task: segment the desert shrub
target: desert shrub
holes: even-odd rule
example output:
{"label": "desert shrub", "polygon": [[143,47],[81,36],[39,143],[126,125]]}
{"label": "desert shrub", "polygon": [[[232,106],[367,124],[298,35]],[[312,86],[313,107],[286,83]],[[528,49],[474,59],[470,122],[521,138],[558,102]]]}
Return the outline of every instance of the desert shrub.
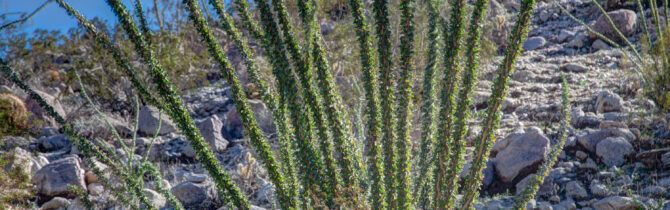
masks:
{"label": "desert shrub", "polygon": [[29,200],[33,198],[35,195],[30,175],[26,173],[20,165],[26,163],[15,164],[10,164],[16,160],[14,152],[2,152],[0,155],[0,193],[0,209],[27,208],[29,207]]}
{"label": "desert shrub", "polygon": [[8,93],[0,93],[0,136],[16,135],[20,135],[26,132],[26,130],[28,127],[27,116],[28,118],[28,112],[23,101],[16,96]]}

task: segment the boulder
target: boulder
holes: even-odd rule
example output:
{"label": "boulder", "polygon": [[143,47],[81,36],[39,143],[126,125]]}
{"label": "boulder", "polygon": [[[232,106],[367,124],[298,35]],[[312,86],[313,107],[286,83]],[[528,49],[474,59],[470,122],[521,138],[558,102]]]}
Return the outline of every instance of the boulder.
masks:
{"label": "boulder", "polygon": [[207,208],[211,206],[216,206],[213,204],[217,203],[217,194],[216,190],[211,182],[196,183],[190,182],[183,182],[175,186],[171,190],[174,195],[182,204],[185,208],[190,209],[203,208]]}
{"label": "boulder", "polygon": [[625,162],[625,158],[633,154],[634,150],[633,146],[623,137],[609,137],[597,143],[596,150],[596,154],[600,157],[602,162],[606,165],[610,166],[621,166]]}
{"label": "boulder", "polygon": [[524,51],[525,50],[534,50],[540,48],[545,45],[546,41],[546,39],[540,36],[536,36],[534,37],[529,37],[523,44]]}
{"label": "boulder", "polygon": [[606,198],[605,198],[598,201],[592,204],[592,207],[596,210],[634,210],[638,209],[639,206],[635,204],[634,200],[632,198],[619,196],[611,196]]}
{"label": "boulder", "polygon": [[[33,125],[40,124],[43,126],[60,126],[53,118],[48,115],[47,111],[40,106],[38,102],[28,96],[25,100],[24,99],[27,110],[32,113],[32,116],[29,116],[29,125]],[[44,92],[37,90],[34,91],[43,98],[47,104],[51,105],[56,113],[65,118],[67,116],[65,111],[56,97]],[[34,131],[34,133],[39,133],[39,126],[37,126]]]}
{"label": "boulder", "polygon": [[71,143],[72,142],[68,139],[67,135],[61,134],[56,135],[47,137],[42,137],[37,140],[40,151],[48,152],[70,147]]}
{"label": "boulder", "polygon": [[38,194],[50,197],[59,196],[73,196],[73,194],[68,187],[68,185],[79,186],[86,190],[86,185],[84,181],[84,170],[81,165],[79,158],[71,156],[50,163],[42,168],[34,175],[33,180]]}
{"label": "boulder", "polygon": [[[145,106],[140,109],[139,115],[138,130],[143,134],[148,136],[152,136],[157,133],[159,135],[164,135],[175,131],[176,126],[175,125],[167,114],[164,112],[161,113],[157,108],[150,106]],[[156,133],[159,123],[159,119],[161,119],[160,124],[160,129]]]}
{"label": "boulder", "polygon": [[517,177],[524,177],[530,173],[536,168],[538,164],[545,160],[551,149],[550,146],[550,141],[538,128],[531,128],[526,130],[526,132],[511,139],[509,144],[501,151],[496,155],[495,164],[496,172],[503,182],[511,182]]}
{"label": "boulder", "polygon": [[[629,36],[633,35],[636,29],[637,21],[637,16],[635,12],[631,10],[625,9],[618,9],[620,10],[611,11],[606,14],[611,18],[613,22],[615,27],[625,36]],[[601,15],[592,26],[592,29],[608,38],[613,40],[619,42],[623,41],[617,33],[616,31],[607,20],[605,16]]]}
{"label": "boulder", "polygon": [[582,146],[589,152],[596,152],[596,145],[601,141],[609,137],[622,137],[628,141],[633,141],[635,138],[635,136],[629,129],[613,127],[609,127],[611,128],[604,129],[585,135],[577,136],[577,142]]}
{"label": "boulder", "polygon": [[624,102],[623,100],[619,95],[608,90],[604,90],[599,93],[596,99],[596,105],[595,103],[596,113],[615,112],[620,112],[624,111],[623,106]]}
{"label": "boulder", "polygon": [[223,123],[216,114],[204,120],[197,125],[203,137],[207,142],[210,146],[214,152],[221,152],[225,150],[229,142],[222,136]]}
{"label": "boulder", "polygon": [[569,39],[575,36],[575,32],[563,29],[564,30],[561,30],[557,38],[557,41],[561,43],[564,42]]}
{"label": "boulder", "polygon": [[[274,133],[275,131],[273,120],[271,112],[262,101],[253,99],[252,100],[248,100],[249,104],[253,110],[254,115],[259,126],[264,133]],[[241,118],[235,107],[226,114],[226,118],[224,122],[224,128],[228,130],[230,136],[224,136],[225,138],[230,139],[237,139],[243,137],[243,126]]]}
{"label": "boulder", "polygon": [[565,195],[575,200],[584,200],[588,198],[588,194],[586,190],[583,188],[581,183],[577,181],[571,181],[566,184],[565,189]]}

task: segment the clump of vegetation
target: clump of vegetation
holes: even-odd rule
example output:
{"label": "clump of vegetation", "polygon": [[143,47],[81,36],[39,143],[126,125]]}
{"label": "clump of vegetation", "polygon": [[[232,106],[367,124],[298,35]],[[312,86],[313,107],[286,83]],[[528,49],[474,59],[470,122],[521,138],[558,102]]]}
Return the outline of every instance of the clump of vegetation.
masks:
{"label": "clump of vegetation", "polygon": [[26,163],[19,163],[15,162],[16,158],[14,152],[9,152],[7,153],[0,153],[0,193],[0,209],[24,208],[29,207],[29,202],[35,195],[34,189],[32,184],[30,175],[19,166]]}
{"label": "clump of vegetation", "polygon": [[25,105],[21,99],[14,95],[7,93],[0,93],[0,136],[21,135],[25,133],[28,126],[28,112]]}

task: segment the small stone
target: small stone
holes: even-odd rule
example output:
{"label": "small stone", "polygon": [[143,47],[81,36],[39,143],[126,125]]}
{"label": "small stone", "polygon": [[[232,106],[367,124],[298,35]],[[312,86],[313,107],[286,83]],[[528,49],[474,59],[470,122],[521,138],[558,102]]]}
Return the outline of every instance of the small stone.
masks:
{"label": "small stone", "polygon": [[623,104],[624,104],[623,100],[619,95],[608,90],[604,90],[599,93],[596,100],[596,105],[595,103],[597,113],[614,112],[620,112],[624,111],[623,108]]}
{"label": "small stone", "polygon": [[149,189],[143,189],[144,192],[147,197],[155,206],[157,208],[161,209],[166,206],[167,202],[165,197],[162,195],[153,190]]}
{"label": "small stone", "polygon": [[597,39],[597,40],[593,42],[591,46],[594,51],[602,50],[604,49],[608,49],[610,46],[606,43],[600,39]]}
{"label": "small stone", "polygon": [[102,194],[104,190],[104,186],[100,183],[92,183],[87,186],[88,191],[90,195],[97,196]]}
{"label": "small stone", "polygon": [[585,160],[588,156],[588,154],[582,151],[577,151],[575,154],[576,157],[581,160]]}
{"label": "small stone", "polygon": [[575,32],[563,29],[564,30],[561,30],[557,38],[558,40],[558,42],[562,43],[570,38],[574,37],[575,33]]}
{"label": "small stone", "polygon": [[667,152],[661,156],[661,160],[664,166],[666,167],[670,167],[670,152]]}
{"label": "small stone", "polygon": [[567,63],[569,64],[565,64],[560,67],[560,70],[568,72],[583,73],[588,71],[588,67],[585,66],[585,65],[578,63]]}
{"label": "small stone", "polygon": [[616,196],[612,196],[600,200],[594,203],[592,207],[596,210],[634,210],[638,209],[639,206],[635,204],[634,200],[628,197]]}
{"label": "small stone", "polygon": [[642,194],[646,195],[651,196],[657,197],[664,196],[666,192],[666,189],[660,186],[649,186],[643,189],[642,190]]}
{"label": "small stone", "polygon": [[611,193],[607,188],[605,185],[601,184],[595,180],[592,180],[592,181],[589,188],[592,194],[596,196],[597,197],[606,197],[610,195]]}
{"label": "small stone", "polygon": [[566,192],[566,196],[574,199],[575,200],[584,200],[588,198],[588,194],[586,190],[582,187],[580,182],[576,181],[572,181],[567,183],[565,190]]}
{"label": "small stone", "polygon": [[71,205],[69,200],[66,199],[62,197],[55,197],[50,200],[42,205],[41,209],[44,210],[53,210],[64,209]]}
{"label": "small stone", "polygon": [[546,39],[542,37],[538,36],[534,37],[531,37],[526,40],[523,44],[524,51],[525,50],[534,50],[539,48],[545,45],[546,41]]}

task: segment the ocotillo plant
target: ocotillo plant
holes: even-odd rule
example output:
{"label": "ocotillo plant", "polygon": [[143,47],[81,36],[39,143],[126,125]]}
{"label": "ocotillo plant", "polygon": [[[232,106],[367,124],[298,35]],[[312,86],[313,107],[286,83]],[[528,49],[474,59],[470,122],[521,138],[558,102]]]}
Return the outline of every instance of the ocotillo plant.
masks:
{"label": "ocotillo plant", "polygon": [[424,0],[429,13],[428,37],[429,41],[429,47],[426,55],[427,59],[424,69],[424,76],[422,85],[421,108],[422,123],[421,126],[421,139],[418,154],[418,174],[415,175],[414,188],[414,194],[417,200],[416,203],[418,207],[425,209],[429,207],[429,195],[431,185],[429,180],[432,176],[422,176],[429,171],[433,164],[431,154],[434,141],[434,131],[435,99],[435,76],[437,68],[439,54],[438,47],[438,34],[439,36],[438,24],[441,18],[438,11],[439,2],[435,0]]}
{"label": "ocotillo plant", "polygon": [[353,17],[360,50],[361,67],[365,92],[366,103],[365,114],[367,118],[366,126],[367,131],[364,152],[367,159],[368,180],[369,184],[370,194],[369,202],[374,209],[382,209],[385,204],[383,199],[385,195],[385,190],[382,181],[383,168],[382,167],[380,152],[380,132],[381,126],[380,111],[378,95],[377,70],[371,48],[372,42],[369,33],[368,25],[363,10],[364,4],[359,0],[350,0],[351,13]]}
{"label": "ocotillo plant", "polygon": [[567,138],[568,128],[570,120],[570,105],[567,78],[562,73],[561,77],[563,81],[562,84],[562,105],[561,114],[562,118],[560,122],[560,126],[558,136],[558,143],[552,147],[552,149],[544,163],[541,165],[536,174],[527,184],[524,190],[516,198],[514,209],[525,209],[529,200],[533,199],[540,186],[543,182],[545,177],[548,175],[556,161],[564,146]]}
{"label": "ocotillo plant", "polygon": [[[351,130],[326,52],[328,47],[321,34],[317,0],[297,0],[305,39],[301,41],[283,0],[257,0],[255,5],[260,14],[260,27],[253,18],[247,0],[234,1],[242,28],[261,44],[262,51],[269,59],[277,85],[273,88],[261,79],[261,73],[249,45],[221,0],[209,0],[218,17],[225,35],[239,50],[251,82],[261,90],[261,99],[270,109],[279,138],[279,162],[275,157],[257,123],[237,76],[210,27],[197,0],[183,0],[190,20],[232,91],[232,97],[251,145],[262,162],[275,189],[278,205],[281,209],[310,208],[346,208],[397,209],[424,208],[455,209],[465,145],[464,136],[470,103],[469,94],[475,85],[481,27],[488,0],[476,0],[467,33],[463,33],[466,26],[466,0],[452,0],[449,21],[443,20],[437,9],[439,0],[424,0],[430,11],[428,63],[425,67],[421,113],[423,118],[417,177],[410,177],[411,143],[409,132],[411,128],[412,82],[415,65],[414,14],[415,0],[400,0],[399,59],[395,61],[392,54],[394,50],[388,0],[372,1],[375,33],[370,32],[363,3],[359,0],[349,0],[360,51],[359,55],[366,102],[365,115],[365,153],[368,178],[361,179],[358,169],[362,167],[349,145],[353,145]],[[61,0],[60,4],[73,15],[88,32],[111,53],[144,99],[168,115],[190,142],[200,162],[212,177],[222,197],[240,209],[251,208],[247,199],[224,171],[203,139],[155,54],[156,43],[150,43],[152,33],[139,0],[135,2],[136,22],[119,0],[106,0],[113,10],[139,57],[148,66],[153,88],[144,86],[120,51],[104,34],[97,32],[90,22],[76,15],[76,11],[67,8]],[[526,35],[534,0],[524,0],[501,64],[498,69],[481,135],[476,140],[472,167],[462,186],[463,199],[459,208],[467,209],[471,207],[481,180],[481,168],[486,159],[500,117],[498,113],[507,90],[507,81]],[[438,70],[445,72],[441,79],[438,136],[433,144],[434,78]],[[144,207],[151,208],[152,204],[144,200],[139,180],[128,174],[124,184],[134,195],[127,199],[139,199]],[[161,177],[151,165],[142,164],[137,167],[157,177]],[[111,152],[109,148],[92,148],[102,154]],[[433,167],[433,179],[424,177]],[[129,166],[119,165],[121,171],[128,171]],[[461,60],[465,60],[465,71],[461,72]],[[374,47],[371,33],[378,39]],[[86,156],[87,159],[108,157]],[[360,186],[368,186],[365,193]],[[437,65],[439,55],[443,60]],[[115,159],[105,160],[111,164]],[[154,96],[150,89],[156,89]],[[444,42],[440,49],[439,41]]]}
{"label": "ocotillo plant", "polygon": [[443,54],[445,73],[441,88],[438,130],[438,135],[435,141],[436,145],[433,150],[435,167],[434,169],[433,204],[434,208],[452,208],[454,201],[452,193],[456,190],[454,187],[458,173],[456,168],[460,168],[461,158],[464,147],[463,142],[450,138],[453,122],[453,116],[454,94],[456,87],[456,76],[461,67],[458,62],[464,25],[465,13],[465,0],[455,0],[451,2],[451,11],[449,23],[442,22],[443,39],[445,43],[445,53]]}

